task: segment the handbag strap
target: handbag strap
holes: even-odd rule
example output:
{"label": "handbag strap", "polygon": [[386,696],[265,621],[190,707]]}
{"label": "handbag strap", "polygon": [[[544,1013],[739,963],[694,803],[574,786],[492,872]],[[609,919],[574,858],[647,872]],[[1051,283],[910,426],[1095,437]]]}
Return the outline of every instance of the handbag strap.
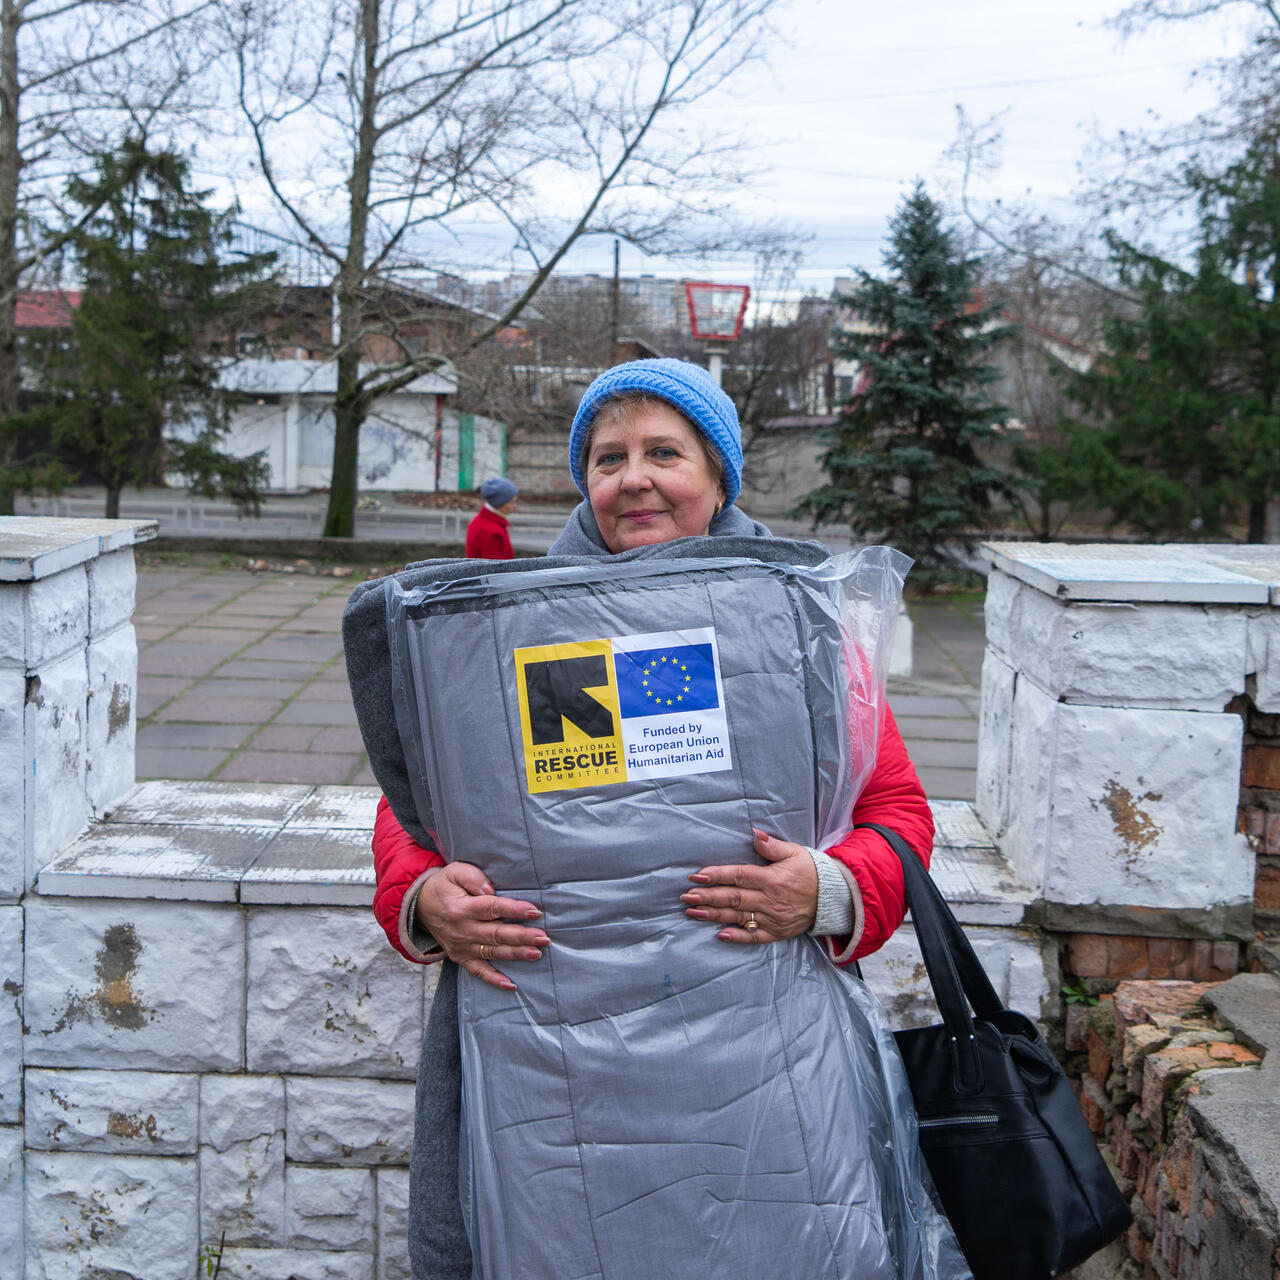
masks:
{"label": "handbag strap", "polygon": [[966,1092],[980,1086],[981,1070],[973,1037],[971,1009],[979,1019],[992,1020],[1004,1007],[964,933],[919,857],[898,832],[876,823],[858,823],[854,829],[873,829],[886,841],[902,863],[907,898],[918,941],[939,1011],[955,1045],[957,1085]]}

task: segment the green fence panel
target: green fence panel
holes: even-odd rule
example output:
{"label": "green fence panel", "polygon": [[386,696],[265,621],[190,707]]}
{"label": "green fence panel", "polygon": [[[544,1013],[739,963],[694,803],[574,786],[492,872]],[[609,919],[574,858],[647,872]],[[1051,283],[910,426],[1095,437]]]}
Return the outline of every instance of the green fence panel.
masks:
{"label": "green fence panel", "polygon": [[459,437],[458,478],[457,487],[459,492],[467,492],[475,487],[475,420],[473,414],[464,412],[459,414]]}

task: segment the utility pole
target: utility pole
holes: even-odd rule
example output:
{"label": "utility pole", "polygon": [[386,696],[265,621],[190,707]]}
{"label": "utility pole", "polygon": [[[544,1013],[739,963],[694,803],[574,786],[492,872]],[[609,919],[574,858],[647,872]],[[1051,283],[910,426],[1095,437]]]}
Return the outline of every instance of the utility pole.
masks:
{"label": "utility pole", "polygon": [[619,335],[620,283],[620,239],[615,237],[614,246],[614,254],[613,273],[611,289],[611,322],[610,326],[611,344],[607,364],[612,366],[617,360],[617,354]]}

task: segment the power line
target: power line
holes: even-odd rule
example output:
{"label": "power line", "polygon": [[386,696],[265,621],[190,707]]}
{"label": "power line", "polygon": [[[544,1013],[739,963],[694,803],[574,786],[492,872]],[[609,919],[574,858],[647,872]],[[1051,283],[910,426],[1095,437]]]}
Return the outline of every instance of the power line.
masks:
{"label": "power line", "polygon": [[1103,70],[1010,80],[886,90],[869,93],[812,99],[799,99],[789,98],[785,101],[753,104],[756,111],[801,106],[834,105],[951,93],[964,93],[988,90],[1037,86],[1172,70],[1191,70],[1201,63],[1179,62],[1132,68],[1111,68]]}

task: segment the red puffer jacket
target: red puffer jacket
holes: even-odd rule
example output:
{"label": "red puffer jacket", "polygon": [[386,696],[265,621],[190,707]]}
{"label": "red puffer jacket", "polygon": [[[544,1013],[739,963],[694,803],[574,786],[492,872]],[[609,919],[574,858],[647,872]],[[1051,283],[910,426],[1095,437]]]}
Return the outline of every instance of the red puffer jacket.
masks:
{"label": "red puffer jacket", "polygon": [[[852,829],[846,837],[827,851],[849,870],[861,893],[864,921],[862,931],[851,949],[847,940],[831,940],[828,947],[837,963],[846,964],[879,950],[901,923],[905,914],[905,893],[901,866],[895,854],[876,832]],[[891,712],[886,707],[876,765],[854,809],[850,823],[875,822],[898,831],[928,866],[933,845],[934,827],[930,808]],[[408,959],[416,959],[405,949],[400,920],[407,892],[427,868],[445,864],[442,855],[421,846],[401,827],[384,797],[378,806],[372,843],[376,880],[373,909],[392,946]],[[442,958],[437,952],[430,959]]]}
{"label": "red puffer jacket", "polygon": [[465,536],[465,557],[470,558],[495,559],[513,559],[514,555],[508,529],[509,521],[486,505],[469,523]]}

